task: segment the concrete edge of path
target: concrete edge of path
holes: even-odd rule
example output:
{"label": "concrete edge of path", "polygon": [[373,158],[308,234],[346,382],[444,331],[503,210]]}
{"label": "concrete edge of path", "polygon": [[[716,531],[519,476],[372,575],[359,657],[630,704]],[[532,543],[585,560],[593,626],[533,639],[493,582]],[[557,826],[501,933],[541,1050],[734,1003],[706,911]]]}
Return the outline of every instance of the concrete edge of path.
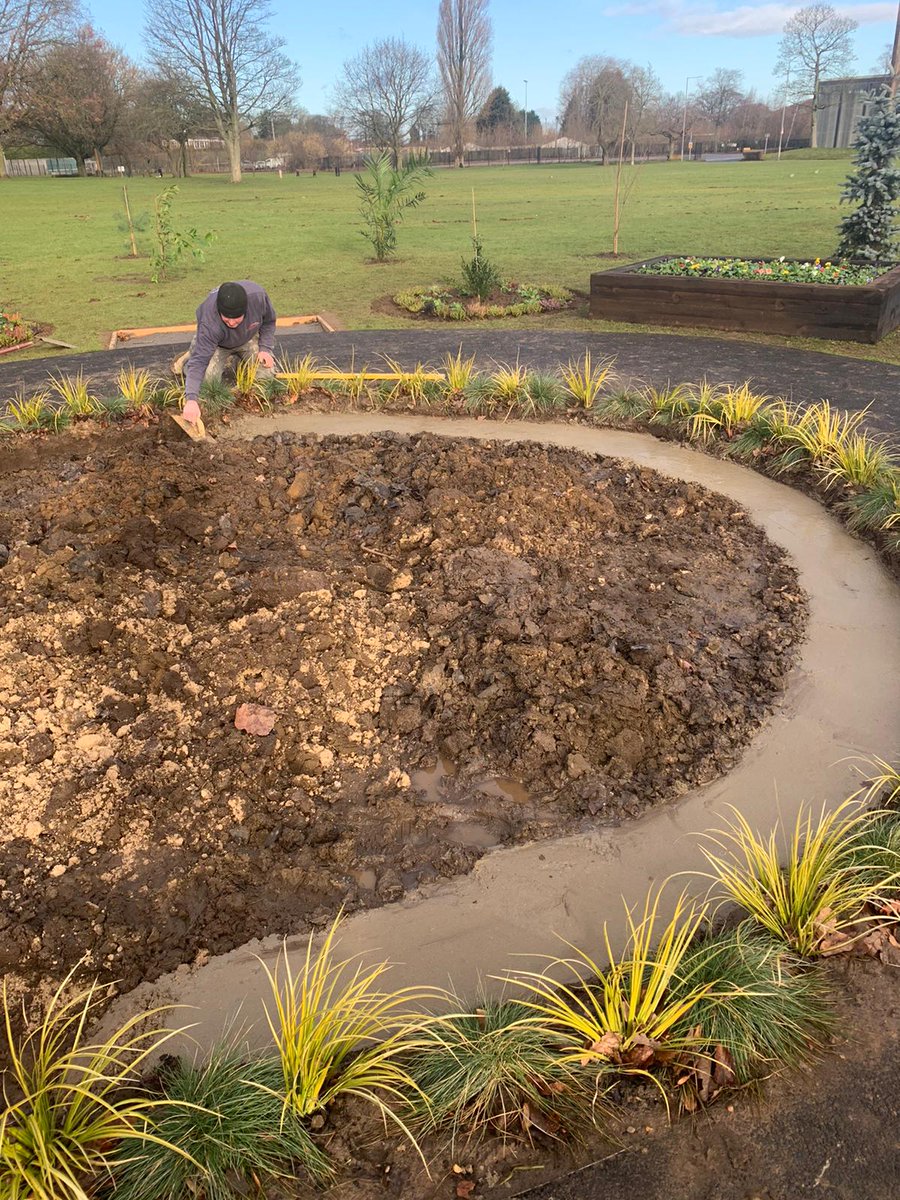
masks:
{"label": "concrete edge of path", "polygon": [[[342,928],[339,953],[392,961],[389,986],[450,985],[466,999],[504,988],[493,977],[534,964],[534,955],[561,953],[561,937],[599,956],[604,920],[614,946],[624,940],[623,897],[631,906],[642,902],[648,887],[679,873],[703,869],[701,834],[724,827],[732,805],[756,828],[768,832],[779,819],[790,827],[802,805],[836,807],[859,783],[853,762],[876,754],[889,760],[900,750],[900,592],[869,547],[847,535],[816,501],[750,470],[646,435],[560,424],[506,423],[394,415],[279,412],[276,416],[247,418],[227,432],[229,440],[288,432],[358,436],[382,432],[536,442],[619,458],[724,493],[735,501],[791,556],[810,599],[808,636],[780,704],[731,773],[623,826],[490,852],[466,876],[425,886],[397,903],[349,916]],[[142,985],[114,1004],[103,1025],[159,1003],[175,1003],[195,1010],[178,1015],[195,1024],[190,1039],[205,1049],[235,1024],[245,1028],[251,1045],[269,1040],[262,1009],[269,990],[259,959],[273,967],[283,942],[275,935]],[[670,903],[685,884],[698,895],[706,890],[703,880],[684,878],[666,889]],[[305,952],[309,937],[296,935],[285,940],[293,959]]]}

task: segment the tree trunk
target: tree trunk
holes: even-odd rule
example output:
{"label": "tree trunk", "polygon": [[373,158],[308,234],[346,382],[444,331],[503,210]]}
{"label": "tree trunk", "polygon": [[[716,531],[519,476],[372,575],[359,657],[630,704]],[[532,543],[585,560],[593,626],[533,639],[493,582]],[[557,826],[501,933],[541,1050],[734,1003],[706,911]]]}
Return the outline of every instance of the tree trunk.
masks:
{"label": "tree trunk", "polygon": [[189,175],[189,159],[187,142],[186,140],[181,143],[181,171],[182,177],[187,178]]}
{"label": "tree trunk", "polygon": [[79,154],[74,154],[77,166],[77,175],[84,178],[87,174],[84,156]]}
{"label": "tree trunk", "polygon": [[236,115],[232,120],[225,139],[230,168],[231,182],[237,184],[242,181],[241,162],[240,129]]}
{"label": "tree trunk", "polygon": [[810,148],[817,148],[817,120],[819,85],[819,77],[817,73],[814,79],[814,85],[811,109],[810,140]]}
{"label": "tree trunk", "polygon": [[0,144],[0,180],[6,177],[5,157],[4,154],[3,146],[4,145]]}

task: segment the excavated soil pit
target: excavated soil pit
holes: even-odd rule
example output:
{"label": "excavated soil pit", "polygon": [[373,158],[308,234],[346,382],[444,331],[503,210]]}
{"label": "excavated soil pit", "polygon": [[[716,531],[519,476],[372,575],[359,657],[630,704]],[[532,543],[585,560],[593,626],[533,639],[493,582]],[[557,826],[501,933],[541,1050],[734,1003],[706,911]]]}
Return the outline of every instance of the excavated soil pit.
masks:
{"label": "excavated soil pit", "polygon": [[[778,695],[803,628],[807,608],[792,566],[730,499],[614,460],[531,444],[505,445],[388,434],[358,439],[285,435],[197,448],[143,431],[60,438],[0,461],[0,541],[10,548],[0,572],[0,969],[29,984],[61,973],[80,959],[126,987],[260,936],[321,926],[337,911],[393,901],[422,881],[462,874],[489,848],[621,821],[730,769]],[[272,711],[275,728],[264,736],[235,729],[236,711],[247,702]]]}

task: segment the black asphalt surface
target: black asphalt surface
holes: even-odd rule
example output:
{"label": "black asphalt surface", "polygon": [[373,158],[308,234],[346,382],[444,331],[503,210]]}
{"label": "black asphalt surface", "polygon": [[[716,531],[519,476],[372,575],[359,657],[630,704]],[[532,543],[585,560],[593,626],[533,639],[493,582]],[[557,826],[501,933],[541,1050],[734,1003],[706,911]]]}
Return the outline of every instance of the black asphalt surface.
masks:
{"label": "black asphalt surface", "polygon": [[[806,403],[826,398],[842,408],[856,410],[871,405],[870,425],[885,431],[900,430],[900,366],[802,350],[714,338],[643,334],[492,330],[464,331],[457,328],[286,334],[278,339],[278,351],[289,355],[309,352],[341,369],[380,368],[386,355],[408,369],[420,362],[437,367],[446,352],[475,354],[480,366],[519,361],[530,368],[552,370],[589,350],[595,358],[614,355],[619,376],[626,383],[674,384],[684,382],[742,383],[748,379],[757,391]],[[99,390],[111,390],[121,366],[131,364],[164,374],[173,355],[172,346],[127,346],[119,350],[55,355],[40,359],[0,363],[0,404],[18,391],[43,387],[49,371],[77,372],[81,368]]]}

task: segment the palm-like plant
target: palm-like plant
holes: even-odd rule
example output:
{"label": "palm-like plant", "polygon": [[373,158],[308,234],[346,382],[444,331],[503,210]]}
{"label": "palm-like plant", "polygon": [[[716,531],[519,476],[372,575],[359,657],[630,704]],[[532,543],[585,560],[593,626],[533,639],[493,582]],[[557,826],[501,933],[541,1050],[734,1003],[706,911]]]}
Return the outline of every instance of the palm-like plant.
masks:
{"label": "palm-like plant", "polygon": [[423,190],[414,191],[426,177],[433,175],[426,155],[412,155],[400,166],[394,167],[387,152],[364,159],[366,175],[356,174],[355,179],[360,195],[360,212],[366,227],[361,234],[372,244],[377,261],[384,261],[396,251],[397,229],[406,210],[417,206],[426,198]]}

